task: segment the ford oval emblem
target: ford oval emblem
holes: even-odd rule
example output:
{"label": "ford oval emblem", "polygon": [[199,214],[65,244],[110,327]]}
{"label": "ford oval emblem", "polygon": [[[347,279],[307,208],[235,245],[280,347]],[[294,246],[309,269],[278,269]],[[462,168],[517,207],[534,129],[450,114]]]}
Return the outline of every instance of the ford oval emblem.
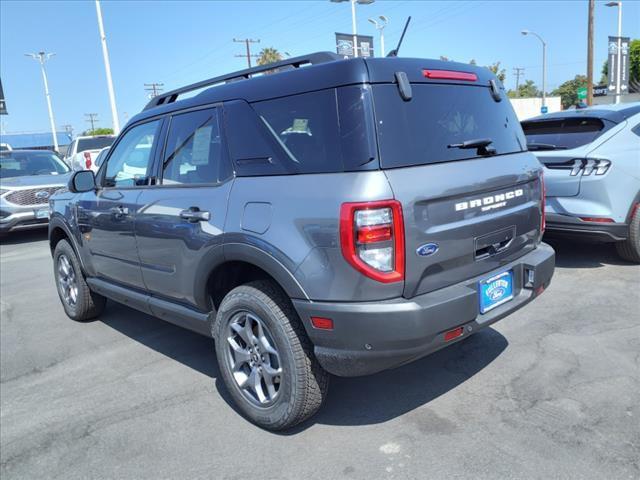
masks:
{"label": "ford oval emblem", "polygon": [[430,256],[434,254],[438,251],[439,247],[438,244],[434,243],[427,243],[417,248],[416,253],[419,256],[424,256],[422,257]]}

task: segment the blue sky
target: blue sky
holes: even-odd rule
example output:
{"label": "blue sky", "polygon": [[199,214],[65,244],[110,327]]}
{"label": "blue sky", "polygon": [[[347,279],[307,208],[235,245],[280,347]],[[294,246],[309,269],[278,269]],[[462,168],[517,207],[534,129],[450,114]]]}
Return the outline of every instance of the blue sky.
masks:
{"label": "blue sky", "polygon": [[[165,90],[245,67],[247,60],[233,56],[244,51],[244,45],[233,43],[233,38],[260,38],[254,49],[271,46],[295,56],[313,51],[334,49],[334,32],[351,32],[350,4],[324,1],[166,1],[102,1],[102,7],[118,108],[121,124],[141,110],[147,100],[144,83],[163,82]],[[473,58],[482,66],[499,60],[508,71],[506,87],[514,86],[513,67],[525,67],[525,78],[541,83],[541,46],[535,38],[521,36],[521,29],[530,29],[541,35],[548,42],[548,91],[586,69],[587,0],[555,1],[510,1],[454,0],[450,1],[378,0],[370,5],[357,5],[358,33],[376,35],[376,53],[378,48],[377,34],[366,18],[383,14],[390,18],[386,33],[386,50],[395,46],[407,15],[414,17],[401,51],[402,56],[436,58],[443,55],[455,60],[467,62]],[[56,125],[72,124],[77,134],[88,127],[83,114],[97,112],[100,126],[111,127],[111,118],[94,1],[51,1],[41,2],[0,0],[0,69],[9,115],[0,117],[4,131],[48,131],[48,116],[38,64],[22,54],[42,50],[57,53],[47,66]],[[597,82],[606,54],[607,36],[616,34],[616,9],[604,7],[604,1],[597,1],[595,20],[595,69]],[[623,7],[623,34],[640,39],[640,1],[626,0]]]}

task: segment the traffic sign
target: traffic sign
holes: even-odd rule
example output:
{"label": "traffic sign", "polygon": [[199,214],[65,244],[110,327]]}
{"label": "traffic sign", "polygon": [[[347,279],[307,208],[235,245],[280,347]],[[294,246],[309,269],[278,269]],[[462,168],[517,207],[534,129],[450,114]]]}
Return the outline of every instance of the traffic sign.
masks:
{"label": "traffic sign", "polygon": [[541,113],[544,114],[548,113],[548,107],[546,105],[541,107]]}

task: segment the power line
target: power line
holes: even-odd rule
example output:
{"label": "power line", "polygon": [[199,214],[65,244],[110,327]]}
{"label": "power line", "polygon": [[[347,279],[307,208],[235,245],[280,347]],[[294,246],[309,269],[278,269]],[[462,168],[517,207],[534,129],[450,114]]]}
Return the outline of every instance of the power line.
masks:
{"label": "power line", "polygon": [[144,86],[145,91],[149,92],[148,96],[151,100],[152,99],[156,97],[161,93],[162,93],[164,84],[163,83],[159,83],[153,82],[155,83],[145,83]]}
{"label": "power line", "polygon": [[523,67],[514,67],[513,70],[514,70],[514,74],[516,77],[516,86],[515,90],[517,95],[517,93],[519,88],[520,77],[523,76],[524,78],[524,74],[525,68]]}
{"label": "power line", "polygon": [[246,54],[236,54],[235,57],[246,57],[247,59],[248,67],[250,68],[252,67],[251,62],[251,57],[258,57],[258,55],[252,55],[250,49],[250,43],[260,43],[260,39],[255,40],[248,38],[239,40],[234,38],[232,42],[239,43],[244,43],[246,46]]}
{"label": "power line", "polygon": [[95,131],[95,123],[97,123],[98,119],[98,114],[96,113],[86,113],[85,116],[86,117],[85,121],[89,122],[91,125],[91,132]]}

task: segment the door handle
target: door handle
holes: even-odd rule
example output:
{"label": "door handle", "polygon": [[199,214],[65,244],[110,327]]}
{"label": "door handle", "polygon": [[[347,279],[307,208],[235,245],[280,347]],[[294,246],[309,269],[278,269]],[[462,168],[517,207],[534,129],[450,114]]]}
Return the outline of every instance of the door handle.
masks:
{"label": "door handle", "polygon": [[211,217],[210,211],[203,211],[196,207],[191,207],[188,209],[180,212],[180,218],[188,220],[189,222],[196,223],[200,221],[209,221]]}
{"label": "door handle", "polygon": [[122,206],[118,206],[110,209],[110,210],[114,215],[116,218],[120,218],[129,215],[129,209],[126,207]]}

